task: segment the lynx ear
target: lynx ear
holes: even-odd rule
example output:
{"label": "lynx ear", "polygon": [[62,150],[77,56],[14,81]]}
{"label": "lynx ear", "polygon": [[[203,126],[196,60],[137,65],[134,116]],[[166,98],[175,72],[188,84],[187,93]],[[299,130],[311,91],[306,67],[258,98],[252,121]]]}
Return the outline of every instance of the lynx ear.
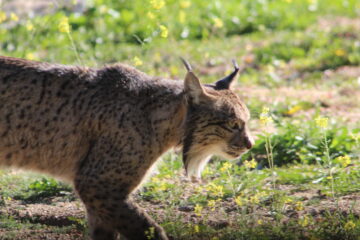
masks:
{"label": "lynx ear", "polygon": [[231,89],[232,85],[237,81],[235,81],[237,78],[239,70],[239,67],[236,61],[233,58],[232,62],[234,66],[234,70],[231,74],[224,78],[216,82],[215,85],[217,90],[227,89]]}
{"label": "lynx ear", "polygon": [[193,72],[190,65],[187,61],[182,58],[181,58],[188,72],[187,73],[185,77],[184,84],[184,88],[185,92],[194,103],[199,103],[202,101],[206,101],[211,99],[211,97],[206,93],[199,80]]}

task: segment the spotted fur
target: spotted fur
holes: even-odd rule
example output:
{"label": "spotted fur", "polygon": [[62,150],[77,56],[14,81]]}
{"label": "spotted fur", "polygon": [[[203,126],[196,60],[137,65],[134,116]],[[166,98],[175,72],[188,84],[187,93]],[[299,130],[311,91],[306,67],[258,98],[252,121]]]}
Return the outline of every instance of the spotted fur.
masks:
{"label": "spotted fur", "polygon": [[252,146],[252,140],[247,127],[249,112],[236,94],[229,89],[219,88],[220,85],[201,85],[193,72],[188,73],[184,82],[151,77],[131,67],[121,64],[111,65],[99,69],[58,65],[0,56],[0,165],[34,170],[47,173],[71,182],[86,207],[92,239],[115,239],[118,232],[130,239],[147,239],[145,232],[154,227],[156,239],[168,239],[163,229],[138,207],[131,197],[131,193],[138,187],[151,167],[164,152],[177,145],[183,145],[184,164],[189,176],[199,178],[202,169],[211,155],[217,154],[232,158],[237,157]]}

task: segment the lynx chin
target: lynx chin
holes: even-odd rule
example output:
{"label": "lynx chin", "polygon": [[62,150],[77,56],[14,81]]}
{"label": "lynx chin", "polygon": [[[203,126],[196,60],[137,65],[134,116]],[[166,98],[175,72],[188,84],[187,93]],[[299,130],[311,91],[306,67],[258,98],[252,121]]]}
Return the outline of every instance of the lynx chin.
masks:
{"label": "lynx chin", "polygon": [[127,65],[117,64],[97,69],[91,68],[65,66],[0,56],[0,165],[44,172],[71,182],[86,207],[90,229],[91,238],[95,240],[107,240],[116,239],[119,233],[130,239],[138,240],[147,239],[146,232],[150,227],[155,229],[155,239],[168,239],[164,230],[133,201],[131,194],[140,184],[151,167],[163,153],[175,146],[182,146],[184,166],[189,177],[200,178],[201,172],[205,165],[212,155],[219,155],[228,158],[237,158],[253,146],[253,140],[248,128],[249,112],[246,106],[231,89],[240,69],[234,61],[235,70],[228,76],[212,84],[202,85],[186,61],[184,63],[188,71],[184,81],[169,80],[149,76]]}

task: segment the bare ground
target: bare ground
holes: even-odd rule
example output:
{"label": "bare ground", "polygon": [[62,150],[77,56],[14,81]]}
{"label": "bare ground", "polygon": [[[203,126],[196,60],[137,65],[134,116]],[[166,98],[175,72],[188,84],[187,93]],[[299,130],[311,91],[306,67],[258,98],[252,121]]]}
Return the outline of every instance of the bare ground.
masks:
{"label": "bare ground", "polygon": [[[282,87],[274,89],[254,87],[252,88],[241,88],[238,93],[243,96],[245,100],[249,100],[255,96],[260,101],[269,106],[274,103],[285,102],[289,103],[294,102],[308,102],[319,105],[322,114],[334,117],[339,118],[350,124],[358,124],[360,121],[360,86],[357,88],[352,88],[348,87],[328,89],[318,89],[314,88],[310,89],[297,89],[290,87]],[[298,114],[302,114],[306,113],[307,115],[312,116],[316,108],[298,111]]]}
{"label": "bare ground", "polygon": [[[84,235],[84,223],[85,214],[83,206],[79,201],[63,202],[61,198],[55,198],[46,204],[41,203],[37,204],[25,204],[19,201],[7,201],[6,206],[0,210],[0,215],[9,216],[22,223],[42,224],[39,228],[24,227],[23,229],[11,231],[0,228],[0,239],[56,239],[62,240],[83,239],[88,239]],[[301,218],[306,215],[313,217],[314,221],[324,221],[329,215],[336,214],[340,214],[344,216],[351,214],[356,217],[360,217],[360,195],[355,193],[346,195],[333,199],[324,195],[317,191],[313,190],[300,191],[295,189],[295,187],[290,185],[281,185],[277,188],[289,191],[289,195],[300,199],[303,203],[303,209],[295,209],[293,203],[285,204],[282,210],[284,217],[280,220],[284,224],[291,220],[296,220]],[[175,209],[171,210],[171,218],[176,219],[180,219],[185,224],[204,224],[212,227],[218,229],[231,226],[237,222],[237,219],[246,214],[253,218],[253,223],[260,219],[265,223],[276,221],[269,208],[258,206],[246,210],[246,212],[239,210],[239,207],[234,203],[233,199],[228,199],[222,202],[213,210],[207,209],[201,216],[197,216],[194,212],[194,206],[180,206]],[[165,209],[164,203],[145,201],[140,201],[139,204],[151,214],[155,216],[160,221],[169,220],[169,213]],[[65,230],[55,230],[60,227],[65,228]],[[4,236],[12,236],[8,238]]]}

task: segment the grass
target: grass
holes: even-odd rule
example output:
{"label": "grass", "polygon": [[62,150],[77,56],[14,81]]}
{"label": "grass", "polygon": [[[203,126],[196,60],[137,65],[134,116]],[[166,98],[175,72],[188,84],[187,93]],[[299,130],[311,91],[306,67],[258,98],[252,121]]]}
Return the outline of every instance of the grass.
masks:
{"label": "grass", "polygon": [[[1,227],[0,232],[0,236],[2,240],[26,239],[32,239],[36,238],[41,235],[43,237],[47,237],[47,239],[53,239],[60,236],[67,236],[77,230],[75,225],[62,227],[56,226],[44,226],[43,224],[33,223],[32,224],[30,220],[26,219],[19,220],[14,218],[10,216],[1,216],[0,219]],[[84,236],[78,234],[72,236],[77,236],[77,239]]]}
{"label": "grass", "polygon": [[[185,72],[178,57],[183,56],[192,63],[202,82],[211,82],[231,71],[231,59],[236,58],[244,68],[239,80],[238,93],[246,102],[252,114],[251,128],[257,139],[254,148],[239,161],[229,163],[226,159],[213,158],[203,173],[203,184],[194,184],[185,179],[181,157],[172,152],[166,154],[156,173],[135,197],[175,240],[177,239],[360,239],[360,212],[358,192],[360,188],[359,150],[360,142],[358,87],[360,58],[359,29],[358,24],[360,4],[355,0],[292,0],[270,1],[231,0],[227,1],[173,0],[129,1],[94,0],[83,13],[74,13],[65,8],[58,9],[52,14],[31,17],[23,16],[17,21],[7,13],[7,19],[0,17],[0,55],[4,55],[67,64],[97,66],[118,61],[130,64],[149,74],[169,78],[182,79]],[[0,174],[0,239],[31,239],[46,233],[51,238],[83,239],[87,232],[85,218],[70,211],[66,225],[50,226],[52,212],[46,225],[36,217],[21,216],[22,211],[30,211],[36,204],[71,204],[77,201],[69,186],[43,175],[3,170]],[[264,126],[262,111],[264,106],[270,109],[266,115],[271,121]],[[319,117],[328,119],[327,127],[322,127],[314,120]],[[58,28],[62,21],[65,28]]]}

